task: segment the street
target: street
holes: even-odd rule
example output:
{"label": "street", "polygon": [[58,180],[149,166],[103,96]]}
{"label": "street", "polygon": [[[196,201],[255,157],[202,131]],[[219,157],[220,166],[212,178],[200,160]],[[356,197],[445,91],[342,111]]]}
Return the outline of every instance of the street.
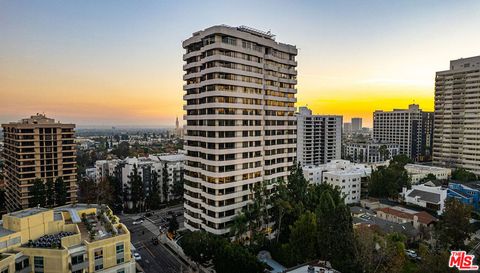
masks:
{"label": "street", "polygon": [[182,206],[177,206],[156,211],[152,211],[153,215],[144,220],[142,224],[133,225],[133,221],[145,215],[145,213],[131,214],[120,215],[121,220],[127,227],[131,234],[131,242],[141,257],[141,260],[137,262],[143,268],[145,273],[175,273],[180,272],[187,267],[169,250],[161,243],[154,245],[151,239],[156,237],[160,234],[159,227],[161,225],[168,229],[168,221],[167,217],[170,215],[179,215],[176,220],[180,223],[180,228],[183,228],[183,210]]}

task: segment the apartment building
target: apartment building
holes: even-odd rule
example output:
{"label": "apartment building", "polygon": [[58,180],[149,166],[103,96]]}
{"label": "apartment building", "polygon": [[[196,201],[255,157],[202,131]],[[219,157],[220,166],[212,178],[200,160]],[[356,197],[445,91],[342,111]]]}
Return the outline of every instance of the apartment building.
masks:
{"label": "apartment building", "polygon": [[353,162],[358,163],[376,163],[383,162],[390,159],[399,154],[399,145],[390,143],[384,143],[372,141],[361,142],[357,141],[346,142],[343,146],[343,153],[342,157]]}
{"label": "apartment building", "polygon": [[480,175],[480,139],[479,135],[480,113],[480,56],[467,58],[450,61],[450,69],[445,71],[436,72],[435,87],[435,113],[433,147],[433,163],[436,165],[454,168],[461,167]]}
{"label": "apartment building", "polygon": [[372,167],[364,164],[356,164],[346,160],[334,160],[326,164],[316,165],[310,165],[302,167],[305,178],[311,183],[317,184],[324,183],[328,183],[336,187],[339,187],[345,199],[346,204],[360,203],[360,199],[366,194],[364,190],[362,193],[362,187],[367,191],[366,184],[369,176],[371,175]]}
{"label": "apartment building", "polygon": [[253,185],[265,181],[272,188],[274,183],[280,179],[286,180],[296,157],[296,128],[295,109],[297,50],[295,46],[276,42],[273,34],[243,26],[237,27],[218,25],[196,32],[183,42],[184,54],[184,97],[186,114],[184,131],[185,148],[187,152],[185,170],[185,227],[191,230],[204,230],[216,234],[225,234],[229,232],[229,226],[233,218],[251,202]]}
{"label": "apartment building", "polygon": [[311,110],[306,107],[300,107],[297,116],[297,161],[303,165],[301,166],[324,164],[336,159],[341,159],[342,137],[342,131],[343,117],[336,115],[313,115]]}
{"label": "apartment building", "polygon": [[23,119],[18,122],[14,122],[2,124],[4,135],[4,148],[3,153],[4,161],[4,172],[6,188],[6,205],[8,210],[11,211],[38,205],[29,203],[30,196],[29,192],[34,180],[38,178],[45,182],[49,179],[54,180],[61,177],[66,185],[68,194],[67,199],[67,203],[75,202],[77,198],[76,191],[77,174],[76,163],[76,150],[74,124],[66,124],[58,122],[41,114],[36,115]]}
{"label": "apartment building", "polygon": [[420,182],[423,178],[425,178],[430,174],[431,174],[435,175],[436,179],[441,180],[447,180],[450,178],[451,174],[451,170],[452,169],[433,166],[424,165],[416,164],[406,164],[405,169],[407,172],[412,184],[416,184]]}
{"label": "apartment building", "polygon": [[157,172],[157,181],[161,190],[163,190],[164,183],[163,182],[165,177],[169,191],[166,201],[162,193],[161,198],[163,202],[179,197],[174,195],[171,191],[175,183],[180,183],[183,179],[185,155],[182,153],[170,154],[150,155],[147,157],[130,157],[123,160],[116,159],[108,160],[100,160],[96,161],[95,166],[96,182],[98,183],[110,176],[116,176],[122,183],[124,189],[128,189],[131,184],[130,179],[133,174],[135,167],[143,183],[143,189],[147,195],[152,182],[153,181],[152,172]]}
{"label": "apartment building", "polygon": [[3,215],[0,225],[0,272],[14,272],[23,273],[38,272],[61,273],[67,272],[78,273],[94,272],[105,273],[135,273],[135,262],[131,254],[130,234],[128,230],[111,211],[107,206],[76,204],[49,209],[41,208],[31,208]]}
{"label": "apartment building", "polygon": [[431,113],[422,111],[417,104],[412,104],[406,109],[395,109],[392,111],[386,111],[378,110],[373,113],[373,137],[375,141],[399,144],[399,153],[406,155],[415,161],[427,161],[431,159],[432,149],[433,116]]}

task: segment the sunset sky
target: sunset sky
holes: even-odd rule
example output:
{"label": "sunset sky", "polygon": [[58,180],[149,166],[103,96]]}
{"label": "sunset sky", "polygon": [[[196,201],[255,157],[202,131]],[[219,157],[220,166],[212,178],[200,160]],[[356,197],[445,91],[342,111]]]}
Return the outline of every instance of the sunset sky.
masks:
{"label": "sunset sky", "polygon": [[372,112],[377,109],[405,108],[414,101],[426,110],[433,110],[434,72],[448,69],[450,59],[480,55],[480,1],[241,1],[145,1],[100,1],[0,0],[0,122],[14,121],[38,112],[44,112],[50,117],[84,126],[174,126],[175,117],[183,114],[182,50],[181,43],[194,32],[216,24],[245,25],[264,30],[271,30],[276,36],[277,41],[296,45],[299,49],[298,60],[298,107],[307,104],[318,114],[342,114],[347,121],[353,116],[363,117],[365,126],[371,126]]}

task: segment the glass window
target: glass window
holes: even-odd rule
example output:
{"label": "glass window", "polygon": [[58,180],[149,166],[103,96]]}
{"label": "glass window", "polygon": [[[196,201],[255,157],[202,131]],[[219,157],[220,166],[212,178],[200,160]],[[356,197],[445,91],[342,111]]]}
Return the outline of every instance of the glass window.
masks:
{"label": "glass window", "polygon": [[122,243],[118,244],[116,246],[116,254],[119,254],[124,252],[124,244]]}
{"label": "glass window", "polygon": [[98,264],[100,265],[95,265],[95,271],[103,269],[103,264]]}
{"label": "glass window", "polygon": [[5,268],[0,271],[2,273],[8,273],[8,269],[9,271],[8,267]]}
{"label": "glass window", "polygon": [[34,272],[43,272],[44,266],[44,259],[43,257],[35,256],[34,257]]}
{"label": "glass window", "polygon": [[95,261],[96,260],[103,259],[103,249],[99,248],[101,249],[96,249],[94,252]]}
{"label": "glass window", "polygon": [[120,264],[124,262],[124,258],[117,258],[116,262],[117,260],[117,264]]}

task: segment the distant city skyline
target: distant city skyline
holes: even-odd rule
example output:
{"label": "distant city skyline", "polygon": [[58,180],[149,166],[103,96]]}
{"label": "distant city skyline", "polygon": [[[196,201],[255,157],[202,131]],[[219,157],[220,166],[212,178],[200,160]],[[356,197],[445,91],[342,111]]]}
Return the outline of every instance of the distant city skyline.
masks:
{"label": "distant city skyline", "polygon": [[1,1],[0,6],[0,93],[0,123],[19,120],[39,112],[63,122],[76,123],[79,127],[94,126],[107,127],[111,126],[150,127],[163,126],[174,127],[176,116],[183,117],[182,42],[195,31],[212,25],[225,24],[235,26],[245,25],[263,30],[269,30],[278,37],[278,41],[295,44],[298,48],[298,98],[297,107],[307,105],[314,113],[343,115],[345,120],[361,116],[365,127],[372,127],[372,117],[375,110],[391,110],[395,108],[407,108],[410,103],[417,103],[425,111],[433,111],[435,72],[448,69],[449,60],[480,55],[478,48],[480,38],[475,35],[480,24],[480,2],[476,1],[400,1],[396,2],[374,1],[308,1],[298,2],[280,1],[244,2],[240,5],[219,1],[198,2],[154,1],[80,1],[63,2],[57,1]]}

